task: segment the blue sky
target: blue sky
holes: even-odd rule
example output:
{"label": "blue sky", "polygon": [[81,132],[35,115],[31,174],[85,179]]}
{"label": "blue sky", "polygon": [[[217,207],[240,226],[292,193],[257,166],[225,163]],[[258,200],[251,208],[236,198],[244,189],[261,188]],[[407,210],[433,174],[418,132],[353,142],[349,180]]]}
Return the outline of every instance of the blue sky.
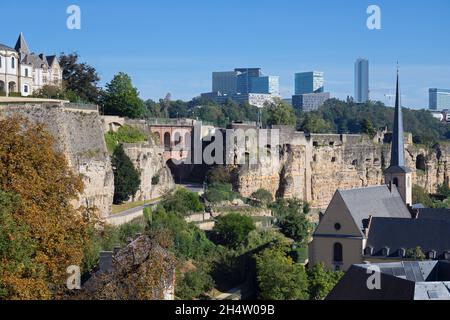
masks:
{"label": "blue sky", "polygon": [[[169,91],[175,99],[188,99],[211,90],[211,71],[232,70],[235,67],[262,67],[265,74],[280,75],[282,95],[287,97],[293,93],[294,72],[316,70],[325,72],[326,88],[334,97],[343,98],[353,94],[353,64],[357,57],[367,57],[371,64],[371,97],[386,102],[384,95],[394,91],[396,61],[400,62],[404,105],[420,108],[428,106],[428,87],[450,88],[450,0],[411,1],[399,0],[313,0],[189,0],[146,1],[142,0],[115,1],[99,0],[47,1],[4,1],[0,2],[0,12],[12,14],[2,15],[2,29],[0,43],[13,46],[19,33],[23,31],[31,50],[48,54],[77,51],[83,60],[96,67],[102,78],[102,84],[109,82],[115,73],[122,71],[131,75],[143,98],[160,99]],[[82,13],[82,30],[68,30],[66,26],[66,8],[72,4],[80,5]],[[380,5],[382,14],[382,30],[367,30],[367,7],[371,4]]]}

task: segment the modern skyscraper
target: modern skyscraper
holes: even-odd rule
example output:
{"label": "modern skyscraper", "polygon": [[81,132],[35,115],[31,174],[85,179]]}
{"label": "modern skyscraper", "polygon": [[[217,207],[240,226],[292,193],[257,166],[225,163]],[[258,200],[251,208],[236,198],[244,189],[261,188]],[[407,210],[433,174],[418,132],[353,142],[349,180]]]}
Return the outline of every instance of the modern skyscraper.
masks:
{"label": "modern skyscraper", "polygon": [[277,76],[262,76],[260,77],[254,77],[250,79],[250,92],[253,93],[271,94],[278,95],[280,94],[279,85],[279,77]]}
{"label": "modern skyscraper", "polygon": [[313,72],[295,73],[295,95],[307,94],[316,93],[324,93],[324,72],[311,71]]}
{"label": "modern skyscraper", "polygon": [[450,90],[446,89],[442,89],[433,88],[429,89],[429,107],[431,110],[440,111],[448,109],[450,109]]}
{"label": "modern skyscraper", "polygon": [[369,99],[369,61],[366,59],[358,58],[355,64],[355,103],[366,103]]}
{"label": "modern skyscraper", "polygon": [[212,88],[213,92],[219,92],[226,95],[233,95],[238,93],[237,88],[237,82],[238,72],[232,71],[227,71],[225,72],[213,72],[212,78]]}
{"label": "modern skyscraper", "polygon": [[250,93],[251,79],[261,77],[262,73],[260,68],[238,68],[234,71],[238,73],[237,83],[237,87],[238,93],[245,94],[246,94]]}

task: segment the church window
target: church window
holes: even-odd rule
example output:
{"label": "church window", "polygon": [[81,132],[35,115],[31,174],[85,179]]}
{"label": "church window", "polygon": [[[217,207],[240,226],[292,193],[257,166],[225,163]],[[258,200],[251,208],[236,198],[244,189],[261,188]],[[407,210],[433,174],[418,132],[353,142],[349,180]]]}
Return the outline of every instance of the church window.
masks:
{"label": "church window", "polygon": [[341,243],[335,243],[333,249],[333,259],[334,263],[342,263],[343,261],[343,247]]}

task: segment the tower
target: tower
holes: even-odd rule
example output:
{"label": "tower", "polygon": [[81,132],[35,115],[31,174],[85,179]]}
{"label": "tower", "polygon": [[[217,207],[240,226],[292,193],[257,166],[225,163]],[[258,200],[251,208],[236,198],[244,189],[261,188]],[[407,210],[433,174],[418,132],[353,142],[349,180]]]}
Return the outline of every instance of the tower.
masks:
{"label": "tower", "polygon": [[399,72],[397,69],[397,84],[396,89],[395,112],[394,128],[392,138],[392,145],[390,166],[385,173],[385,182],[389,185],[395,185],[397,188],[401,196],[407,205],[412,205],[412,171],[405,166],[405,152],[404,139],[403,122],[401,100],[399,81]]}

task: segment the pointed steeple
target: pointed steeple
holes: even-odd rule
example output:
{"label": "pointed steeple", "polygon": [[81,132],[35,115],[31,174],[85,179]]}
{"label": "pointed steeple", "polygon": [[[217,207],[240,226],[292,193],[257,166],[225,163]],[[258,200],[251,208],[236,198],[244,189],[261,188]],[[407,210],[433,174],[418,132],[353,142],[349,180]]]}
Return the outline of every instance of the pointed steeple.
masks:
{"label": "pointed steeple", "polygon": [[20,53],[25,54],[29,54],[30,52],[26,41],[22,32],[21,32],[15,46],[15,50]]}
{"label": "pointed steeple", "polygon": [[401,101],[401,96],[399,82],[399,70],[397,66],[397,78],[396,91],[395,110],[395,114],[394,127],[392,139],[391,161],[390,166],[392,167],[396,166],[401,167],[405,167],[404,140],[403,121]]}

